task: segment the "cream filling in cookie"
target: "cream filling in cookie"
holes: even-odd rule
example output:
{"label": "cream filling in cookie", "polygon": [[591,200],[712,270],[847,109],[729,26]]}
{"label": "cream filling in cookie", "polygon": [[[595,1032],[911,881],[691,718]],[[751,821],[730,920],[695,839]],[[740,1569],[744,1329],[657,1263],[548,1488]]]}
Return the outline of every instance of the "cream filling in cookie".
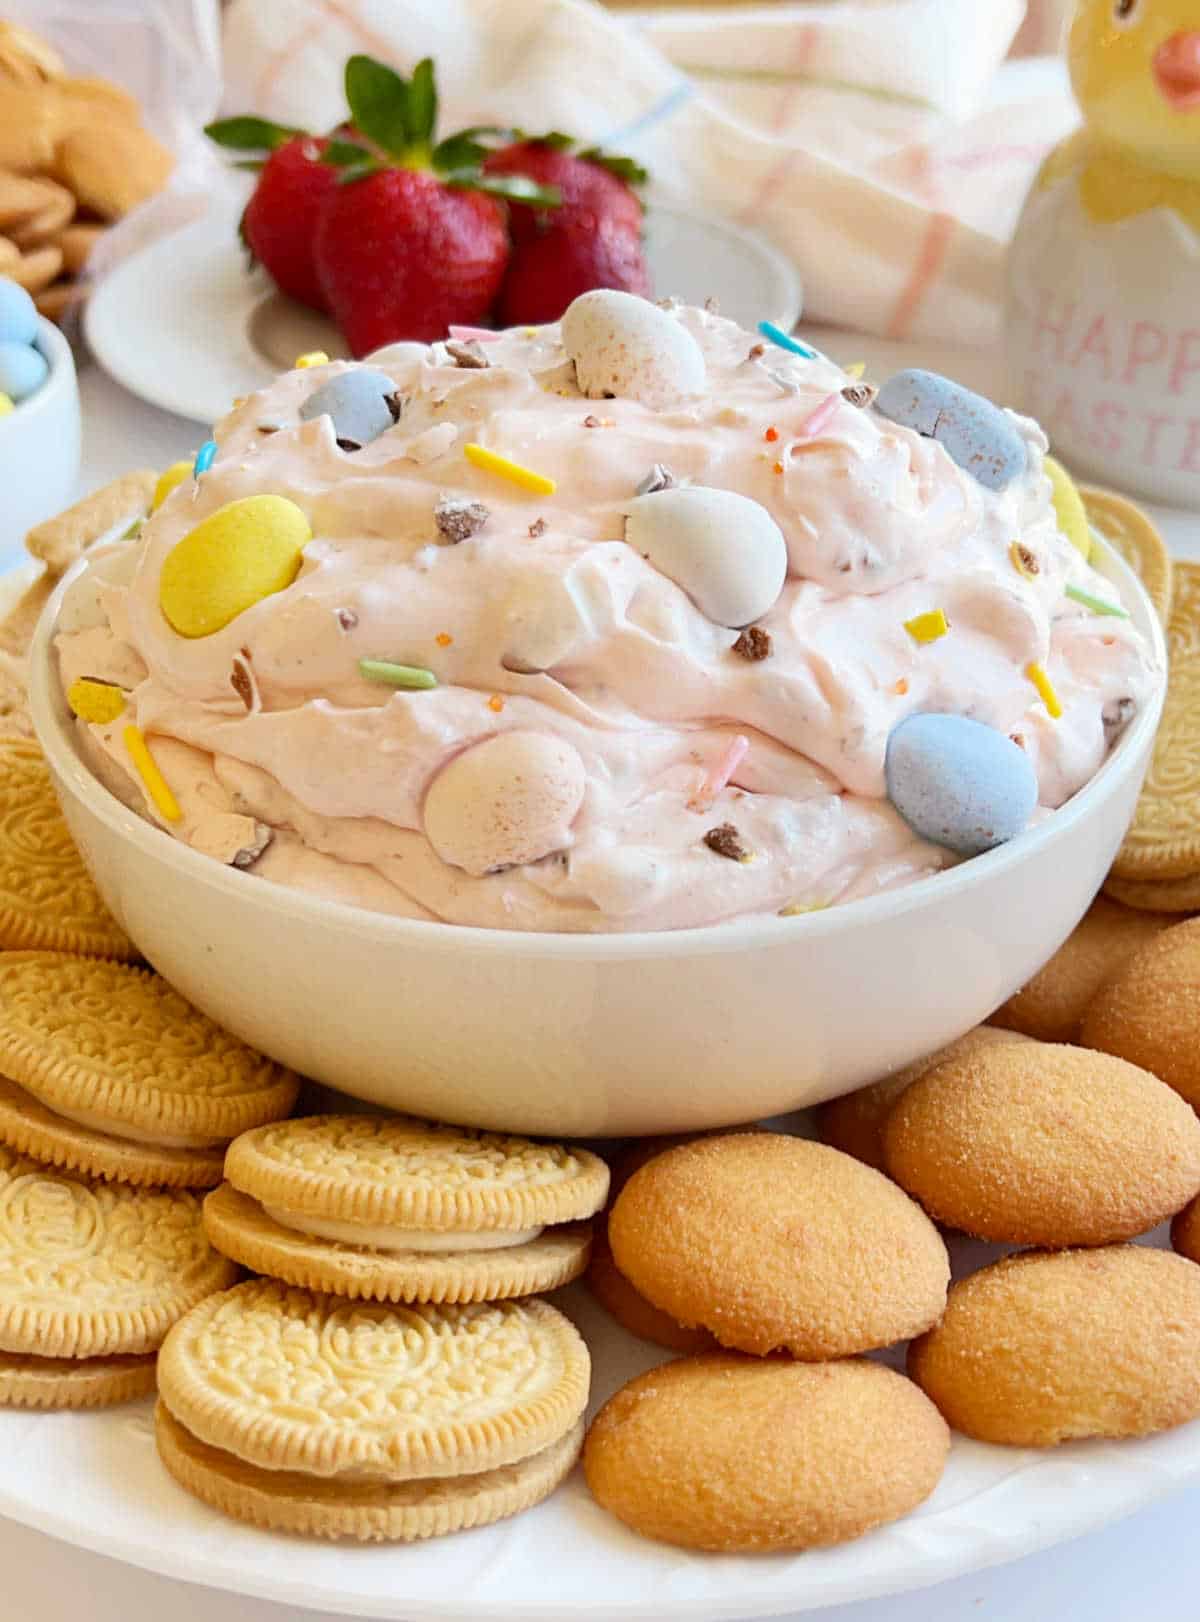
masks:
{"label": "cream filling in cookie", "polygon": [[166,1149],[204,1149],[222,1147],[228,1140],[222,1137],[203,1137],[195,1135],[176,1135],[140,1128],[124,1122],[118,1122],[84,1110],[69,1109],[55,1104],[54,1112],[67,1120],[110,1137],[148,1146]]}
{"label": "cream filling in cookie", "polygon": [[521,1230],[442,1233],[354,1223],[299,1214],[264,1204],[263,1208],[268,1216],[282,1226],[308,1236],[385,1252],[406,1252],[455,1253],[512,1248],[533,1241],[544,1231],[541,1225]]}

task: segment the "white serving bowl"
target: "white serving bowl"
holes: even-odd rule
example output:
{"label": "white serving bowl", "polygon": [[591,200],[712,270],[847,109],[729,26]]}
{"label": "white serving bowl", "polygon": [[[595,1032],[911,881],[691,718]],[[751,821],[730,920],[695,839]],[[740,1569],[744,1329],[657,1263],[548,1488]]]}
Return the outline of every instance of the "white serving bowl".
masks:
{"label": "white serving bowl", "polygon": [[21,543],[28,529],[67,506],[73,498],[80,467],[81,448],[79,395],[71,347],[57,327],[41,318],[37,346],[49,364],[49,374],[41,388],[0,419],[0,571],[17,560]]}
{"label": "white serving bowl", "polygon": [[[938,1047],[979,1022],[1029,978],[1075,926],[1103,880],[1133,813],[1159,720],[1162,693],[1134,720],[1097,776],[1062,809],[1006,846],[897,892],[789,920],[773,917],[674,932],[577,936],[505,932],[391,918],[299,893],[216,863],[173,840],[117,802],[82,763],[51,657],[61,586],[42,616],[31,654],[31,710],[69,825],[109,907],[149,961],[193,1003],[248,1042],[310,1077],[379,1105],[470,1125],[559,1136],[633,1135],[721,1126],[810,1105],[868,1082]],[[1103,565],[1166,666],[1162,630],[1140,585],[1124,563],[1110,553]]]}

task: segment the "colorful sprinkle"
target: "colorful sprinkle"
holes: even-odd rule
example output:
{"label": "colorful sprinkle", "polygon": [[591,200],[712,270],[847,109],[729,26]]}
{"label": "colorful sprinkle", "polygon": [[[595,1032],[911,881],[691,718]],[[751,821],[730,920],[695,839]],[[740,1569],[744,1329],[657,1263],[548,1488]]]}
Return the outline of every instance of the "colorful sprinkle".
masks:
{"label": "colorful sprinkle", "polygon": [[798,438],[811,438],[823,431],[830,423],[843,403],[840,390],[825,398],[798,426],[796,432]]}
{"label": "colorful sprinkle", "polygon": [[367,679],[401,689],[424,690],[435,688],[438,684],[435,674],[430,669],[371,659],[361,659],[358,663],[359,672]]}
{"label": "colorful sprinkle", "polygon": [[1066,596],[1088,608],[1095,614],[1128,619],[1130,615],[1123,608],[1092,595],[1073,585],[1067,585],[1064,589]]}
{"label": "colorful sprinkle", "polygon": [[217,454],[218,447],[215,441],[211,439],[202,444],[196,455],[192,469],[193,477],[198,478],[210,468]]}
{"label": "colorful sprinkle", "polygon": [[536,494],[553,495],[557,487],[554,480],[525,467],[474,442],[464,444],[464,456],[476,467],[504,478],[524,489]]}
{"label": "colorful sprinkle", "polygon": [[896,696],[905,696],[909,690],[909,684],[906,678],[901,678],[894,684],[893,691]]}
{"label": "colorful sprinkle", "polygon": [[449,336],[453,339],[460,341],[472,341],[485,342],[496,341],[502,336],[501,332],[476,326],[453,324],[448,327]]}
{"label": "colorful sprinkle", "polygon": [[443,648],[452,645],[453,641],[453,637],[448,633],[443,632],[437,634],[435,640],[438,646]]}
{"label": "colorful sprinkle", "polygon": [[1032,662],[1026,667],[1025,674],[1037,690],[1051,718],[1057,720],[1063,715],[1062,705],[1045,671],[1039,663]]}
{"label": "colorful sprinkle", "polygon": [[94,724],[106,724],[116,719],[126,709],[126,700],[120,688],[113,684],[88,678],[80,678],[71,684],[67,694],[68,705],[77,717]]}
{"label": "colorful sprinkle", "polygon": [[293,363],[293,369],[305,369],[330,364],[330,356],[322,350],[317,350],[299,355]]}
{"label": "colorful sprinkle", "polygon": [[182,812],[172,792],[162,775],[139,728],[130,724],[124,730],[123,738],[127,750],[155,806],[165,820],[172,822],[181,820]]}
{"label": "colorful sprinkle", "polygon": [[1009,547],[1009,558],[1014,568],[1018,573],[1027,578],[1032,578],[1040,574],[1040,566],[1036,557],[1029,548],[1023,545],[1020,541],[1014,540]]}
{"label": "colorful sprinkle", "polygon": [[807,359],[816,359],[816,351],[790,336],[772,322],[764,320],[759,322],[757,330],[778,347]]}
{"label": "colorful sprinkle", "polygon": [[940,608],[916,616],[904,623],[904,627],[911,637],[919,644],[927,644],[937,640],[948,632],[949,624],[944,613]]}
{"label": "colorful sprinkle", "polygon": [[156,484],[153,496],[151,512],[157,511],[174,489],[187,479],[193,473],[193,465],[185,461],[178,461],[163,471]]}
{"label": "colorful sprinkle", "polygon": [[689,800],[689,807],[694,810],[707,810],[730,781],[750,749],[750,740],[743,735],[737,735],[706,775],[697,792]]}
{"label": "colorful sprinkle", "polygon": [[6,393],[0,391],[0,417],[4,417],[13,412],[15,408],[15,404],[12,398]]}
{"label": "colorful sprinkle", "polygon": [[784,472],[784,464],[780,461],[776,460],[772,465],[772,472],[776,475],[782,475]]}
{"label": "colorful sprinkle", "polygon": [[498,714],[502,712],[504,708],[504,700],[502,696],[498,694],[493,694],[487,701],[489,709]]}
{"label": "colorful sprinkle", "polygon": [[865,373],[866,365],[865,361],[860,361],[847,365],[844,369],[846,375],[856,380],[862,378]]}
{"label": "colorful sprinkle", "polygon": [[775,443],[779,438],[779,433],[777,428],[773,426],[768,426],[764,433],[764,440],[769,443]]}
{"label": "colorful sprinkle", "polygon": [[820,902],[805,904],[793,902],[779,910],[778,916],[785,918],[803,915],[828,910],[829,902]]}

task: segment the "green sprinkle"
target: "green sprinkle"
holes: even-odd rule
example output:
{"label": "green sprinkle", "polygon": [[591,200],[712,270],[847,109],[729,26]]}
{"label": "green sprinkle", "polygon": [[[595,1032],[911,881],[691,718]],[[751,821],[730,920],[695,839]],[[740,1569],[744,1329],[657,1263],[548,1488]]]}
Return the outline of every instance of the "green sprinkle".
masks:
{"label": "green sprinkle", "polygon": [[404,689],[432,689],[438,685],[436,675],[429,669],[370,659],[361,659],[358,666],[362,675],[369,680]]}
{"label": "green sprinkle", "polygon": [[1073,585],[1066,585],[1064,594],[1099,615],[1129,619],[1129,614],[1124,609],[1094,596]]}

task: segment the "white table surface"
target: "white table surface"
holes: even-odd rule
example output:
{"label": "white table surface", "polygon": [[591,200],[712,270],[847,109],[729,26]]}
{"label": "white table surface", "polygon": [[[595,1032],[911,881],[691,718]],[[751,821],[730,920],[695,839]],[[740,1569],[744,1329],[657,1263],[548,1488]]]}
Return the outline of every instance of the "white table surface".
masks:
{"label": "white table surface", "polygon": [[[1106,1622],[1194,1622],[1200,1590],[1199,1486],[1124,1522],[1013,1564],[916,1593],[819,1612],[829,1622]],[[333,1622],[325,1613],[290,1609],[183,1584],[126,1567],[0,1520],[0,1570],[4,1571],[0,1617],[13,1622],[127,1622],[162,1616],[173,1622]],[[203,427],[142,404],[90,366],[80,374],[85,424],[82,493],[137,465],[161,467],[193,452],[205,435]],[[912,348],[824,332],[811,335],[826,351],[844,360],[867,359],[873,376],[916,363],[956,376],[971,386],[1003,396],[1001,355],[984,350]],[[1200,517],[1154,509],[1172,548],[1180,555],[1200,558]]]}

